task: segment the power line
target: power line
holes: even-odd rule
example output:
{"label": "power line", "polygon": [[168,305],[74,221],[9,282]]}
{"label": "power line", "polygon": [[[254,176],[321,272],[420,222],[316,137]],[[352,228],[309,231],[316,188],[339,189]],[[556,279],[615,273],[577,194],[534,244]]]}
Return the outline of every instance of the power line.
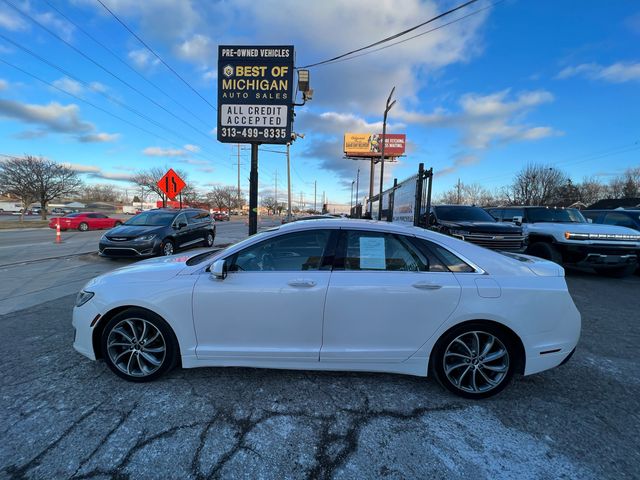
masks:
{"label": "power line", "polygon": [[212,127],[209,123],[201,118],[185,106],[185,105],[174,98],[162,88],[135,69],[129,63],[124,60],[116,53],[86,30],[82,28],[79,24],[75,22],[47,0],[44,0],[46,4],[72,25],[109,53],[113,57],[146,82],[160,92],[179,106],[192,116],[197,119],[208,128]]}
{"label": "power line", "polygon": [[[122,117],[107,110],[85,99],[57,86],[28,71],[1,58],[0,61],[1,62],[43,83],[76,99],[114,118],[150,135],[160,139],[177,147],[182,149],[182,146],[163,137]],[[208,162],[212,160],[201,155],[197,155]]]}
{"label": "power line", "polygon": [[2,0],[2,1],[24,17],[28,19],[57,39],[112,77],[125,85],[163,110],[167,113],[191,128],[209,140],[214,141],[209,135],[202,132],[189,122],[178,116],[134,86],[132,85],[115,74],[98,62],[58,35],[27,13],[18,8],[10,0]]}
{"label": "power line", "polygon": [[324,65],[329,65],[343,62],[351,60],[374,53],[378,52],[428,34],[458,22],[489,9],[494,7],[506,0],[498,0],[498,1],[456,19],[433,28],[421,33],[379,48],[341,59],[325,63]]}
{"label": "power line", "polygon": [[194,141],[178,133],[173,129],[164,126],[155,120],[133,108],[111,95],[105,92],[93,89],[89,83],[82,80],[61,67],[51,62],[24,46],[0,33],[0,38],[25,52],[54,69],[58,71],[89,89],[93,90],[100,95],[106,98],[110,101],[135,114],[141,118],[170,133],[180,138],[189,143]]}
{"label": "power line", "polygon": [[[478,1],[479,0],[470,0],[466,2],[427,20],[415,26],[373,43],[326,60],[307,65],[299,68],[310,68],[334,61],[368,49],[395,39],[405,35],[428,24],[433,22]],[[101,3],[101,0],[96,0]]]}
{"label": "power line", "polygon": [[212,104],[205,98],[189,83],[177,72],[168,64],[164,60],[160,55],[159,55],[132,30],[111,10],[100,0],[95,0],[109,13],[132,35],[150,52],[187,86],[189,88],[213,109],[217,112],[217,108]]}

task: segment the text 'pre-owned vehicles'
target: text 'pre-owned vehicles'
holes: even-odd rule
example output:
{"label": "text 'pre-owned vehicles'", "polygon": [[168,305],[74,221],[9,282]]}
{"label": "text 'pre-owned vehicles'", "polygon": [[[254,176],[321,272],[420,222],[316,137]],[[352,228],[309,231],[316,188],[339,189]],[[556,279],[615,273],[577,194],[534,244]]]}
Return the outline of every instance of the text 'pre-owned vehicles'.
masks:
{"label": "text 'pre-owned vehicles'", "polygon": [[521,227],[498,222],[482,208],[474,206],[450,205],[432,206],[428,221],[428,228],[475,244],[487,248],[504,251],[521,252],[526,246],[526,239]]}
{"label": "text 'pre-owned vehicles'", "polygon": [[551,262],[511,253],[498,253],[454,238],[419,228],[387,223],[345,219],[295,222],[262,232],[223,250],[146,260],[93,279],[79,292],[74,310],[75,349],[91,359],[103,359],[114,373],[130,381],[154,380],[178,364],[183,367],[230,366],[322,370],[393,372],[421,376],[434,375],[449,391],[471,398],[487,397],[504,389],[514,374],[532,374],[564,364],[575,350],[580,331],[581,318],[566,287],[563,268]]}
{"label": "text 'pre-owned vehicles'", "polygon": [[562,264],[572,264],[591,267],[598,273],[615,276],[622,276],[632,273],[636,266],[640,247],[640,235],[637,231],[620,226],[589,223],[577,209],[548,207],[526,207],[504,207],[487,209],[492,216],[504,222],[514,222],[522,225],[529,238],[529,243],[526,253]]}
{"label": "text 'pre-owned vehicles'", "polygon": [[59,223],[61,230],[73,229],[77,229],[81,231],[85,231],[97,229],[110,229],[123,223],[118,219],[109,217],[101,213],[95,212],[84,212],[82,213],[71,213],[61,217],[55,217],[50,219],[49,227],[56,229]]}
{"label": "text 'pre-owned vehicles'", "polygon": [[216,230],[215,226],[208,211],[197,209],[157,209],[143,212],[133,217],[117,228],[105,233],[99,243],[99,255],[113,257],[145,257],[157,255],[171,255],[178,250],[195,246],[213,246]]}

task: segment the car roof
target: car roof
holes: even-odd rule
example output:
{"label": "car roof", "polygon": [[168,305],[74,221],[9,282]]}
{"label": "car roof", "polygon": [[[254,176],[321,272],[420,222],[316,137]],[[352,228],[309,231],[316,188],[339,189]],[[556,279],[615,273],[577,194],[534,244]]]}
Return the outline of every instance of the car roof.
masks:
{"label": "car roof", "polygon": [[365,229],[395,233],[414,234],[418,231],[424,232],[424,229],[410,225],[401,224],[375,220],[354,219],[342,218],[319,218],[315,219],[310,219],[306,221],[291,222],[273,228],[283,232],[290,231],[324,228],[344,228]]}

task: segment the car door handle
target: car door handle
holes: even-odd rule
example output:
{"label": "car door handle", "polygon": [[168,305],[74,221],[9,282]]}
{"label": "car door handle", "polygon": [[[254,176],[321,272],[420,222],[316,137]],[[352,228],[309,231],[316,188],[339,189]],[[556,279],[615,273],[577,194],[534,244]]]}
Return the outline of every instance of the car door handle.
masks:
{"label": "car door handle", "polygon": [[295,279],[297,280],[292,280],[288,282],[288,286],[289,285],[293,287],[300,287],[307,288],[312,287],[316,285],[316,282],[312,280],[304,279]]}
{"label": "car door handle", "polygon": [[417,282],[412,285],[414,288],[424,290],[436,290],[442,288],[442,285],[438,284],[431,283],[425,282]]}

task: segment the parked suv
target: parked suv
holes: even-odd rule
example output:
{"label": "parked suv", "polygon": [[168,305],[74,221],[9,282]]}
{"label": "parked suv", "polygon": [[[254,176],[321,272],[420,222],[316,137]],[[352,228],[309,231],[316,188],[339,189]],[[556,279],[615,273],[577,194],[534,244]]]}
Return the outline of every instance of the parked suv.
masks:
{"label": "parked suv", "polygon": [[478,245],[489,249],[519,252],[524,250],[526,246],[526,239],[520,226],[499,223],[482,208],[474,206],[448,205],[432,206],[428,221],[428,228]]}
{"label": "parked suv", "polygon": [[635,268],[640,248],[640,233],[625,227],[589,223],[578,210],[569,208],[537,207],[502,207],[486,209],[498,221],[520,223],[530,240],[526,253],[562,264],[573,264],[592,267],[599,273],[615,276],[621,276],[632,273]]}
{"label": "parked suv", "polygon": [[215,225],[208,211],[197,209],[184,209],[180,210],[166,209],[157,209],[143,212],[127,220],[124,224],[109,231],[101,239],[99,245],[99,252],[100,256],[117,257],[145,257],[157,255],[170,255],[178,250],[197,245],[213,246],[216,230]]}
{"label": "parked suv", "polygon": [[583,215],[594,223],[621,226],[640,231],[640,209],[618,209],[614,210],[586,210],[582,211]]}

